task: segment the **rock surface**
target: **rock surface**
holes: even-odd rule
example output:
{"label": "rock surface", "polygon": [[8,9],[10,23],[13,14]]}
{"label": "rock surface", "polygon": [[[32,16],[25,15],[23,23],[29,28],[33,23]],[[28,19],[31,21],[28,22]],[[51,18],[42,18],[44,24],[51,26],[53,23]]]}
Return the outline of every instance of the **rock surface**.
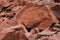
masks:
{"label": "rock surface", "polygon": [[0,0],[0,40],[60,40],[60,0]]}

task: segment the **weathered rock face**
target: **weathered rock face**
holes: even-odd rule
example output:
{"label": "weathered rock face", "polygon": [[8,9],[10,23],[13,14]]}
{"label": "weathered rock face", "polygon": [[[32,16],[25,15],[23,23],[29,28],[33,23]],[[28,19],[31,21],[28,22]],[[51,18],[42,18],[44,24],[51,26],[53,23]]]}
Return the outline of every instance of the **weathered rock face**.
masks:
{"label": "weathered rock face", "polygon": [[55,1],[57,0],[0,0],[0,40],[60,40],[59,36],[60,38],[59,34],[60,36],[60,27],[59,20],[60,22],[60,17],[59,14],[60,16],[59,12],[60,14],[59,8],[60,10],[59,5],[60,5],[59,0]]}
{"label": "weathered rock face", "polygon": [[[19,17],[17,17],[18,22],[23,23],[26,27],[30,28],[29,27],[31,28],[35,26],[33,26],[35,23],[36,27],[39,26],[40,28],[44,28],[45,29],[44,27],[48,27],[51,26],[52,22],[53,23],[51,16],[50,14],[49,16],[49,12],[46,10],[45,9],[47,8],[43,7],[39,7],[32,6],[28,7],[25,9],[23,10],[25,11],[20,12],[23,14]],[[19,13],[18,15],[20,15]],[[46,24],[47,22],[47,26]],[[46,23],[45,24],[45,22],[46,22]],[[36,26],[36,24],[37,24],[37,25]]]}

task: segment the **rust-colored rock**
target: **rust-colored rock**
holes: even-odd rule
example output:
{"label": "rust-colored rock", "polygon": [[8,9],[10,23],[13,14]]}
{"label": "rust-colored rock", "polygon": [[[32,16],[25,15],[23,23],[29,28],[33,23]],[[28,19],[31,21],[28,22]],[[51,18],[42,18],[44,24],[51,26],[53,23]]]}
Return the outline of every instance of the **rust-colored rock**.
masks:
{"label": "rust-colored rock", "polygon": [[0,40],[60,40],[59,36],[60,38],[59,34],[60,36],[60,23],[59,25],[60,21],[60,17],[59,14],[60,16],[59,12],[60,14],[59,8],[60,10],[60,1],[58,0],[0,0]]}

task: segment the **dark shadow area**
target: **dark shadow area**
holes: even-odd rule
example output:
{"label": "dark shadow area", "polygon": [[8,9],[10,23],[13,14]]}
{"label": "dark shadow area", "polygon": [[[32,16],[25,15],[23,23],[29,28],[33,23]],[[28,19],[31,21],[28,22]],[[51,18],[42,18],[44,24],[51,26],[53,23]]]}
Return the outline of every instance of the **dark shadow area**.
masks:
{"label": "dark shadow area", "polygon": [[60,5],[57,5],[51,9],[54,11],[54,15],[56,16],[59,21],[60,21]]}
{"label": "dark shadow area", "polygon": [[54,0],[55,2],[60,3],[60,0]]}
{"label": "dark shadow area", "polygon": [[4,7],[3,6],[2,11],[4,11],[10,6],[6,7]]}
{"label": "dark shadow area", "polygon": [[26,28],[28,32],[30,32],[32,28]]}
{"label": "dark shadow area", "polygon": [[51,31],[54,31],[53,28],[56,23],[53,23],[50,28]]}
{"label": "dark shadow area", "polygon": [[57,12],[60,12],[60,5],[56,5],[55,7],[52,7],[52,11],[53,10]]}

